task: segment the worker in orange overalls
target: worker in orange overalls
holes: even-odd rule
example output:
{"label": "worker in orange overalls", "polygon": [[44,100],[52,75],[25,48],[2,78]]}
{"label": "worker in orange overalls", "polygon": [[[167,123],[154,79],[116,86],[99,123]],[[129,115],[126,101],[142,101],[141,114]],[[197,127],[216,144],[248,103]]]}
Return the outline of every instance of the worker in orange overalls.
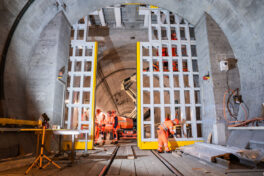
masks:
{"label": "worker in orange overalls", "polygon": [[118,142],[118,135],[117,130],[118,122],[118,118],[116,114],[116,112],[114,109],[112,112],[112,117],[114,122],[113,127],[113,136],[114,140],[111,142],[117,144]]}
{"label": "worker in orange overalls", "polygon": [[177,36],[175,32],[174,31],[171,35],[171,40],[177,40]]}
{"label": "worker in orange overalls", "polygon": [[153,71],[159,71],[159,62],[157,61],[155,62],[154,60],[153,65]]}
{"label": "worker in orange overalls", "polygon": [[173,66],[173,70],[174,72],[178,72],[178,61],[174,61],[172,62]]}
{"label": "worker in orange overalls", "polygon": [[112,116],[112,112],[110,111],[108,111],[107,114],[105,121],[105,127],[106,137],[108,133],[109,135],[110,133],[110,140],[113,140],[113,129],[114,121]]}
{"label": "worker in orange overalls", "polygon": [[106,137],[105,130],[105,114],[102,114],[102,118],[100,120],[99,125],[101,126],[100,131],[102,143],[103,146],[105,143],[105,135]]}
{"label": "worker in orange overalls", "polygon": [[170,120],[169,115],[167,115],[164,122],[160,124],[157,131],[158,135],[158,152],[161,153],[163,152],[163,146],[165,147],[165,151],[168,153],[170,153],[171,152],[168,146],[168,140],[169,134],[174,134],[175,132],[173,130],[173,126],[175,126],[179,124],[179,121],[176,117],[174,120]]}
{"label": "worker in orange overalls", "polygon": [[102,113],[101,109],[96,109],[95,125],[95,140],[94,138],[95,142],[94,145],[98,145],[98,143],[100,132],[100,127],[101,129],[100,122]]}

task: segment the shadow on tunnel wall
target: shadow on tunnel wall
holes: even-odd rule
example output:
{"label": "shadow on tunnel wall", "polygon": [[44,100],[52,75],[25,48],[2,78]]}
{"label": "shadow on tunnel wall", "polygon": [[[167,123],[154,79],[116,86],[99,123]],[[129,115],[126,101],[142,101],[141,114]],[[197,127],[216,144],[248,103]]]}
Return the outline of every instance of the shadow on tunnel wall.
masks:
{"label": "shadow on tunnel wall", "polygon": [[[30,120],[38,120],[41,114],[45,112],[50,118],[50,126],[55,125],[61,125],[61,120],[63,117],[64,93],[65,89],[64,80],[60,81],[57,78],[60,69],[67,66],[69,49],[70,31],[70,25],[63,14],[59,13],[54,18],[43,30],[38,41],[33,50],[31,57],[28,59],[27,66],[26,76],[16,75],[20,77],[19,81],[23,82],[24,88],[17,87],[13,87],[6,92],[12,93],[16,93],[20,96],[25,97],[19,108],[22,112],[17,113],[17,109],[12,109],[12,105],[8,107],[9,116],[12,114],[21,114],[12,117],[17,119]],[[4,157],[8,157],[24,153],[34,153],[36,144],[36,135],[32,132],[8,132],[8,134],[2,133],[1,135],[0,158],[2,153],[6,153]],[[14,63],[12,66],[14,70],[19,70],[20,65]],[[59,147],[52,143],[52,148],[55,149]],[[21,95],[19,94],[19,90],[24,93]],[[17,107],[18,105],[13,106]]]}

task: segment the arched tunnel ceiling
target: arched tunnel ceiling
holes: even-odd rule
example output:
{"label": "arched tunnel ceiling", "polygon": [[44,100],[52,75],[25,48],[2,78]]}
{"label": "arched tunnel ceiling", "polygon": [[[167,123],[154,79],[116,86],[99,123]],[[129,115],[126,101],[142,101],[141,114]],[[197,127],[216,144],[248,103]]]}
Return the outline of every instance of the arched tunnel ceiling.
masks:
{"label": "arched tunnel ceiling", "polygon": [[[119,48],[111,48],[109,52],[104,53],[108,53],[100,57],[98,64],[97,76],[96,97],[96,106],[106,112],[106,111],[116,109],[119,115],[127,115],[133,110],[135,106],[132,99],[128,96],[124,90],[121,90],[121,84],[123,80],[129,77],[136,72],[136,41],[130,40],[131,44],[125,45]],[[147,31],[137,33],[136,38],[140,38],[144,41],[147,35],[142,35],[143,33],[147,34]],[[136,83],[131,87],[133,87],[136,92]],[[119,41],[113,41],[114,43]]]}
{"label": "arched tunnel ceiling", "polygon": [[[79,19],[87,14],[96,10],[107,6],[125,3],[139,3],[152,4],[169,10],[185,18],[191,23],[195,25],[204,13],[208,13],[213,18],[223,31],[227,37],[230,43],[235,55],[239,60],[238,64],[240,71],[242,92],[247,93],[252,90],[258,90],[256,96],[244,96],[247,102],[253,102],[248,105],[254,107],[255,104],[263,103],[263,99],[255,97],[262,97],[262,94],[258,92],[264,92],[264,88],[255,82],[255,78],[262,80],[264,72],[255,70],[262,70],[263,61],[263,41],[264,37],[263,32],[264,21],[261,19],[264,15],[263,7],[264,3],[262,0],[250,0],[246,1],[228,0],[215,1],[205,0],[166,0],[168,1],[148,0],[126,0],[128,1],[118,0],[111,1],[103,0],[98,1],[76,0],[64,0],[66,6],[66,15],[69,19],[70,23],[74,23]],[[25,84],[22,80],[26,79],[27,64],[30,60],[32,52],[42,30],[54,17],[58,13],[58,9],[53,1],[39,0],[33,3],[21,20],[11,42],[7,58],[5,76],[5,86],[6,96],[9,104],[16,106],[20,106],[25,98],[23,97],[25,89]],[[20,107],[16,107],[14,111],[22,111]],[[12,69],[15,65],[18,69]],[[20,87],[19,91],[14,87]]]}

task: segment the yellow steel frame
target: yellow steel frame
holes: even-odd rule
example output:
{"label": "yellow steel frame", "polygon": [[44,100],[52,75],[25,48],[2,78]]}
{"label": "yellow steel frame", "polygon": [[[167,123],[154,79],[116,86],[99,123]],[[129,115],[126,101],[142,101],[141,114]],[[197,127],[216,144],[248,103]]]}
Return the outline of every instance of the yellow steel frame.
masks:
{"label": "yellow steel frame", "polygon": [[[95,42],[94,53],[94,60],[93,79],[93,83],[92,87],[93,91],[92,98],[92,109],[91,107],[92,113],[91,117],[92,122],[91,127],[91,133],[90,137],[92,139],[88,142],[87,147],[89,149],[93,149],[94,135],[94,128],[95,110],[95,98],[96,84],[96,80],[97,62],[98,44],[98,42]],[[0,118],[0,124],[4,125],[8,124],[23,125],[27,125],[36,126],[41,125],[41,123],[43,122],[39,121],[19,120],[6,118]],[[75,149],[80,150],[86,149],[85,148],[85,142],[75,142]],[[64,141],[63,144],[63,149],[67,150],[68,148],[69,145],[71,150],[71,141]],[[42,131],[42,129],[20,129],[20,131],[36,131],[34,132]],[[53,131],[55,130],[49,129],[45,129],[48,131]],[[61,129],[64,130],[66,129]]]}
{"label": "yellow steel frame", "polygon": [[[203,140],[189,140],[191,141],[185,140],[187,141],[169,141],[169,144],[168,145],[171,150],[175,150],[176,148],[181,147],[187,145],[191,145],[197,142],[203,142]],[[154,142],[141,142],[141,146],[138,148],[143,149],[157,149],[158,147],[158,142],[156,141],[152,141]]]}
{"label": "yellow steel frame", "polygon": [[[137,42],[137,144],[140,149],[157,149],[158,147],[158,143],[157,141],[149,142],[145,142],[141,141],[141,119],[141,80],[140,76],[141,68],[140,59],[141,61],[141,49],[140,42]],[[169,147],[172,149],[183,146],[188,145],[194,144],[196,142],[203,142],[203,140],[187,140],[183,141],[169,141]]]}
{"label": "yellow steel frame", "polygon": [[[91,119],[92,117],[91,134],[91,139],[89,143],[88,141],[88,149],[93,149],[94,137],[94,132],[95,128],[94,130],[95,116],[95,97],[96,93],[95,95],[96,89],[96,80],[97,66],[97,62],[98,46],[98,42],[95,42],[94,53],[94,61],[93,78],[93,84],[92,101],[92,114]],[[78,145],[77,146],[78,148]]]}
{"label": "yellow steel frame", "polygon": [[159,8],[158,6],[150,5],[150,8],[154,9]]}
{"label": "yellow steel frame", "polygon": [[[137,42],[137,144],[140,149],[157,149],[158,147],[158,143],[157,141],[149,142],[143,142],[141,139],[141,88],[141,80],[140,75],[141,69],[140,64],[141,54],[140,56],[141,51],[140,42]],[[97,59],[98,43],[96,42],[95,46],[94,67],[93,87],[92,104],[92,119],[93,123],[91,124],[94,124],[95,106],[95,99],[96,79]],[[188,145],[194,144],[196,142],[203,142],[203,140],[187,140],[183,141],[169,141],[169,147],[172,149],[183,146]],[[88,149],[93,149],[94,135],[94,125],[92,125],[92,129],[91,138],[90,142],[88,142]],[[85,148],[85,142],[75,142],[75,149],[80,150],[86,149]],[[67,150],[69,145],[71,149],[71,141],[66,141],[63,143],[63,147],[66,151]]]}
{"label": "yellow steel frame", "polygon": [[[92,113],[91,118],[92,118],[91,131],[90,139],[91,139],[87,144],[87,148],[89,149],[93,149],[94,137],[94,131],[95,113],[95,99],[96,83],[96,79],[97,65],[98,47],[98,42],[95,42],[94,51],[94,61],[93,78],[93,84],[92,91],[93,89],[92,96],[92,105],[91,109]],[[79,141],[75,142],[75,149],[80,150],[84,150],[85,148],[85,142],[82,142]],[[64,141],[63,144],[63,149],[65,150],[69,149],[68,148],[69,145],[71,150],[71,141]]]}
{"label": "yellow steel frame", "polygon": [[140,72],[141,72],[140,61],[141,56],[140,55],[141,51],[140,42],[137,42],[137,143],[139,148],[141,148],[142,143],[141,142],[141,89]]}
{"label": "yellow steel frame", "polygon": [[0,124],[5,125],[11,124],[14,125],[23,125],[32,126],[36,126],[41,125],[41,121],[37,121],[23,120],[14,119],[6,118],[0,118]]}

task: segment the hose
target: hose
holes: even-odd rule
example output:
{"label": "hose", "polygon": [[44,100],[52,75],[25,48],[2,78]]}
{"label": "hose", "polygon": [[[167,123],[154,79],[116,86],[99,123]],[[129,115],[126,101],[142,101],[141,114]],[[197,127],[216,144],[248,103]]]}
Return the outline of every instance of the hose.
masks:
{"label": "hose", "polygon": [[243,103],[242,103],[240,104],[242,108],[245,113],[245,120],[247,120],[248,119],[248,115],[247,111],[243,105],[242,107]]}
{"label": "hose", "polygon": [[231,97],[235,95],[235,91],[231,91],[233,92],[229,95],[227,102],[227,105],[226,105],[229,113],[231,117],[232,117],[236,120],[237,120],[237,116],[233,115],[229,107]]}
{"label": "hose", "polygon": [[[229,89],[225,91],[223,98],[223,113],[225,121],[229,124],[232,123],[242,122],[240,121],[238,121],[236,117],[231,113],[231,110],[230,110],[228,105],[230,102],[231,97],[235,95],[236,91],[238,95],[238,93],[239,89],[234,90],[230,89]],[[248,113],[246,109],[243,105],[244,105],[244,103],[240,103],[240,105],[245,114],[245,120],[249,119],[248,118]],[[236,119],[235,121],[231,121],[227,118],[226,111],[226,106],[230,115],[231,116]],[[226,96],[230,91],[231,93],[228,98],[227,103],[226,102]]]}
{"label": "hose", "polygon": [[235,90],[229,89],[225,91],[223,98],[223,111],[225,122],[226,120],[229,124],[230,123],[228,119],[227,120],[226,111],[226,97],[227,93],[229,93],[229,91],[233,91],[232,92]]}

